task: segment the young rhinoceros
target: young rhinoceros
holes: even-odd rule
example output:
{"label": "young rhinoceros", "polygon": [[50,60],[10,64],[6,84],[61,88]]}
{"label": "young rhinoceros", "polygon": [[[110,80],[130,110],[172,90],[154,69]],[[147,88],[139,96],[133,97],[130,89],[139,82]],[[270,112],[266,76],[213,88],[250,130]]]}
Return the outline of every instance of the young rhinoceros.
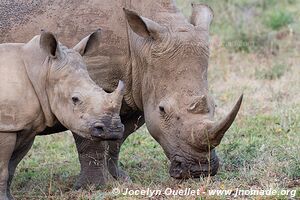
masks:
{"label": "young rhinoceros", "polygon": [[11,198],[9,191],[9,187],[15,168],[16,164],[23,158],[29,149],[36,134],[42,131],[47,127],[51,127],[59,122],[67,128],[83,137],[91,139],[118,139],[122,137],[124,128],[119,116],[120,109],[124,91],[124,85],[120,80],[116,90],[112,93],[108,94],[93,82],[89,76],[83,60],[82,55],[91,51],[96,47],[100,37],[100,29],[85,38],[78,44],[73,49],[69,49],[59,43],[53,34],[42,31],[41,35],[35,36],[32,40],[25,44],[0,44],[0,200]]}

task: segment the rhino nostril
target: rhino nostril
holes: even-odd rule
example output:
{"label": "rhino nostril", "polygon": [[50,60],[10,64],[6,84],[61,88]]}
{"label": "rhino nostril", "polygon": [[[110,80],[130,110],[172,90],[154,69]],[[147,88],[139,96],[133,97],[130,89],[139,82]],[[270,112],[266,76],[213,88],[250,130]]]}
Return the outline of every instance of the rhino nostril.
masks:
{"label": "rhino nostril", "polygon": [[99,126],[94,126],[94,130],[95,129],[101,132],[105,130],[104,129],[103,126],[101,126],[97,125]]}
{"label": "rhino nostril", "polygon": [[94,126],[94,129],[98,131],[96,132],[104,132],[104,127],[100,125],[98,125]]}
{"label": "rhino nostril", "polygon": [[109,132],[107,128],[104,124],[100,123],[96,123],[92,125],[91,128],[91,134],[92,136],[104,139],[108,139],[109,135]]}

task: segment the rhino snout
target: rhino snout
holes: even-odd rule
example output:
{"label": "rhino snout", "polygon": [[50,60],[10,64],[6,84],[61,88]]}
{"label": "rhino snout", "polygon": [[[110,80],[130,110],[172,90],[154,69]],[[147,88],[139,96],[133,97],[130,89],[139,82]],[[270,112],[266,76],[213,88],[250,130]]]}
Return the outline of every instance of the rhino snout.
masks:
{"label": "rhino snout", "polygon": [[175,159],[171,161],[171,164],[169,172],[170,176],[176,179],[181,179],[196,178],[208,176],[214,176],[218,172],[219,164],[219,159],[213,150],[211,153],[212,156],[209,161],[207,160],[208,161],[202,163],[198,162],[193,162],[187,161],[183,158],[175,158]]}
{"label": "rhino snout", "polygon": [[103,137],[107,131],[104,125],[99,123],[94,123],[96,124],[92,125],[91,131],[91,135],[95,137]]}
{"label": "rhino snout", "polygon": [[91,134],[94,138],[102,140],[117,140],[122,138],[123,137],[124,129],[124,125],[122,124],[120,124],[115,127],[108,127],[101,123],[96,123],[92,125],[91,130]]}

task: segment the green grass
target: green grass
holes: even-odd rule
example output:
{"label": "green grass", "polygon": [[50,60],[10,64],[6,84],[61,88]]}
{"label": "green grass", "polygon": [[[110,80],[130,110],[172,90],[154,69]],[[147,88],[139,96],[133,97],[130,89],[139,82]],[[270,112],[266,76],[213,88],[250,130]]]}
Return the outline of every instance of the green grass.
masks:
{"label": "green grass", "polygon": [[282,10],[277,10],[269,13],[266,18],[265,23],[266,25],[274,30],[277,30],[292,23],[293,21],[293,19],[292,14],[286,11]]}
{"label": "green grass", "polygon": [[[222,44],[230,51],[247,53],[260,51],[261,52],[270,52],[274,51],[274,48],[278,48],[277,44],[277,40],[274,35],[279,34],[283,29],[288,28],[292,32],[294,29],[299,30],[296,21],[299,17],[298,10],[299,12],[299,1],[295,0],[284,0],[280,1],[272,0],[229,0],[225,1],[213,0],[196,0],[193,2],[202,2],[211,6],[215,12],[213,23],[211,28],[211,32],[222,40]],[[176,0],[176,1],[186,16],[190,16],[191,11],[190,6],[191,0],[184,1],[180,0]]]}
{"label": "green grass", "polygon": [[[199,188],[204,191],[211,189],[255,189],[297,190],[297,198],[300,198],[300,98],[299,37],[300,28],[299,18],[300,2],[296,0],[229,0],[225,1],[213,0],[200,1],[207,2],[215,11],[215,17],[211,30],[211,56],[208,77],[211,91],[217,103],[216,115],[218,119],[230,110],[233,103],[240,94],[244,92],[244,101],[236,121],[226,134],[221,144],[216,148],[221,160],[220,170],[216,176],[182,181],[178,181],[169,177],[168,170],[170,164],[159,144],[150,136],[145,127],[130,136],[122,147],[120,158],[121,166],[131,177],[133,183],[112,182],[100,190],[92,188],[84,191],[74,191],[72,188],[80,168],[73,138],[70,133],[63,133],[50,136],[37,137],[32,149],[21,163],[17,170],[12,189],[13,193],[19,199],[112,199],[116,198],[130,199],[121,195],[115,197],[110,193],[113,188],[150,189],[177,188]],[[189,1],[177,0],[179,6],[187,17],[190,12]],[[197,199],[225,199],[229,196],[204,196]],[[287,195],[272,197],[274,199],[287,199]],[[254,197],[254,199],[270,199],[271,197]],[[134,198],[143,199],[140,195]],[[169,199],[178,199],[173,196]]]}

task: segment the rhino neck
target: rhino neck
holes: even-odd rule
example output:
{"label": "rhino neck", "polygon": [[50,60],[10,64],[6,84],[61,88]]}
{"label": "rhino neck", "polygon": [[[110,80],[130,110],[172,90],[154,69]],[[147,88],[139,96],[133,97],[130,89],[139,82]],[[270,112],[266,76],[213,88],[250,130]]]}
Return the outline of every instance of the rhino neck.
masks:
{"label": "rhino neck", "polygon": [[34,37],[29,43],[25,44],[23,48],[24,50],[23,58],[27,74],[30,81],[34,89],[40,103],[41,108],[44,114],[45,124],[46,126],[51,127],[57,122],[56,118],[51,109],[47,93],[46,91],[48,74],[47,62],[48,57],[40,50],[39,43],[39,36]]}

